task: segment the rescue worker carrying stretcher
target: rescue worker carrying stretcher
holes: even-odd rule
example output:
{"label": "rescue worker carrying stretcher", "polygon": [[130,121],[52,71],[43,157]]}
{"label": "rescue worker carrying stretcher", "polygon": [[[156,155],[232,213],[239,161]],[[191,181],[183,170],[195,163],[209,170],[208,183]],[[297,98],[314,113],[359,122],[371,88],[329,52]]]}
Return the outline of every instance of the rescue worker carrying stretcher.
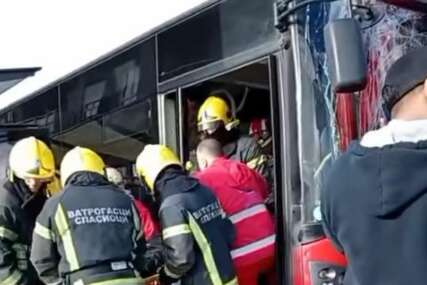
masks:
{"label": "rescue worker carrying stretcher", "polygon": [[230,254],[230,248],[234,238],[234,230],[232,224],[226,217],[218,201],[210,190],[203,186],[195,179],[186,175],[176,155],[167,146],[157,145],[147,145],[137,159],[136,164],[138,173],[150,189],[155,192],[160,201],[159,217],[161,222],[165,264],[159,271],[161,284],[170,284],[180,280],[182,285],[236,285],[237,283]]}
{"label": "rescue worker carrying stretcher", "polygon": [[197,119],[198,130],[202,133],[202,139],[207,138],[213,138],[220,142],[222,146],[224,155],[228,158],[240,161],[246,164],[260,173],[265,177],[267,176],[265,164],[267,162],[267,158],[262,153],[262,151],[259,145],[255,139],[249,136],[244,136],[240,134],[237,128],[240,122],[235,118],[233,113],[225,100],[216,96],[209,96],[204,102],[199,109]]}
{"label": "rescue worker carrying stretcher", "polygon": [[2,183],[3,189],[0,189],[0,284],[7,285],[39,285],[43,284],[38,278],[36,272],[29,259],[29,255],[33,231],[37,216],[41,211],[46,200],[45,192],[47,189],[47,184],[51,182],[55,172],[55,166],[53,154],[47,145],[34,137],[29,137],[21,140],[16,143],[11,150],[9,157],[9,177],[8,181]]}
{"label": "rescue worker carrying stretcher", "polygon": [[223,157],[220,143],[212,139],[202,140],[197,149],[197,158],[200,171],[195,175],[203,185],[208,186],[215,194],[229,218],[233,223],[236,229],[236,238],[233,244],[231,253],[240,285],[274,284],[275,232],[273,218],[263,202],[267,195],[268,184],[262,176],[242,163]]}
{"label": "rescue worker carrying stretcher", "polygon": [[155,258],[148,260],[144,257],[145,249],[145,243],[140,225],[139,216],[131,198],[106,179],[104,171],[105,166],[103,160],[94,152],[86,148],[76,147],[66,154],[61,164],[61,179],[64,189],[61,193],[49,199],[38,218],[34,232],[31,259],[38,272],[41,279],[47,284],[84,285],[94,284],[101,285],[119,284],[124,285],[144,284],[141,275],[145,276],[159,266]]}

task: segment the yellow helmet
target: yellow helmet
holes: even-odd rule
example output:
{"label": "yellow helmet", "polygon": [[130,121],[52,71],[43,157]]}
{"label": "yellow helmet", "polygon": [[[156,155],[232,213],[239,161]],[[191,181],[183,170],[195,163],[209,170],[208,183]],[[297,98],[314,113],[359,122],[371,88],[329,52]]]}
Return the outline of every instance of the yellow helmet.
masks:
{"label": "yellow helmet", "polygon": [[239,124],[239,121],[234,118],[232,113],[226,101],[219,97],[213,96],[209,96],[204,102],[199,109],[197,118],[198,130],[201,131],[205,131],[211,134],[215,132],[222,123],[228,131],[235,127]]}
{"label": "yellow helmet", "polygon": [[54,176],[55,170],[55,163],[53,154],[50,148],[43,142],[33,137],[28,137],[18,141],[12,148],[9,157],[10,176],[12,180],[14,175],[22,179],[28,178],[41,179],[50,179]]}
{"label": "yellow helmet", "polygon": [[68,178],[73,174],[80,171],[85,171],[94,172],[99,174],[105,176],[105,166],[104,162],[100,156],[96,153],[88,148],[80,147],[76,147],[66,153],[61,163],[60,171],[61,175],[61,182],[63,186],[64,186]]}
{"label": "yellow helmet", "polygon": [[55,174],[50,182],[50,183],[47,184],[46,189],[48,197],[50,197],[58,193],[62,190],[61,184],[58,173],[55,173]]}
{"label": "yellow helmet", "polygon": [[168,166],[174,165],[181,166],[180,161],[174,152],[166,146],[162,145],[147,145],[137,158],[136,163],[136,167],[138,174],[145,182],[151,190],[153,190],[155,181],[159,174],[163,170]]}

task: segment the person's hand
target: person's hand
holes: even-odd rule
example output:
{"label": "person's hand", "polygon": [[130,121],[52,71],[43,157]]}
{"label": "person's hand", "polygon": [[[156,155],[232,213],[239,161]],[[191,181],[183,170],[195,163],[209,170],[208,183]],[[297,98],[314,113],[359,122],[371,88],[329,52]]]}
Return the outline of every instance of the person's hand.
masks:
{"label": "person's hand", "polygon": [[157,274],[155,275],[154,275],[144,279],[144,284],[147,285],[159,285],[161,284],[159,280],[159,275]]}
{"label": "person's hand", "polygon": [[164,285],[168,285],[173,284],[173,283],[178,281],[179,280],[169,277],[165,272],[164,267],[161,267],[158,272],[158,273],[160,284]]}

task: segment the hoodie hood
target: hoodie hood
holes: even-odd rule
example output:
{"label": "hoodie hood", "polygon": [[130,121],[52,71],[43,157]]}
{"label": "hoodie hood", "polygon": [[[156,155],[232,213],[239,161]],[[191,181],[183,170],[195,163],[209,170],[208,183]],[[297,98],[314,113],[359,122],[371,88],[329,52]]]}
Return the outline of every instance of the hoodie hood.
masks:
{"label": "hoodie hood", "polygon": [[419,120],[407,121],[395,119],[388,123],[385,127],[377,130],[371,131],[365,134],[362,139],[361,144],[366,147],[381,147],[402,142],[414,142],[414,143],[427,140],[427,120]]}
{"label": "hoodie hood", "polygon": [[350,147],[350,162],[353,166],[352,171],[358,173],[356,177],[368,177],[377,181],[370,181],[370,185],[376,185],[371,193],[376,209],[374,210],[376,215],[382,217],[398,214],[403,211],[427,192],[427,141],[416,142],[418,143],[404,142],[382,147],[368,148],[356,143]]}

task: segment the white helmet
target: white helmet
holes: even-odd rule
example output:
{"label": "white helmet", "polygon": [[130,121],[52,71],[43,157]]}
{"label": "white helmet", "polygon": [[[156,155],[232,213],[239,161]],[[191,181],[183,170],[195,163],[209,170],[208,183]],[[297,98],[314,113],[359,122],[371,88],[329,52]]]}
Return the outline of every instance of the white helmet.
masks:
{"label": "white helmet", "polygon": [[123,183],[123,177],[121,173],[116,169],[111,167],[108,167],[105,169],[107,180],[116,185]]}

